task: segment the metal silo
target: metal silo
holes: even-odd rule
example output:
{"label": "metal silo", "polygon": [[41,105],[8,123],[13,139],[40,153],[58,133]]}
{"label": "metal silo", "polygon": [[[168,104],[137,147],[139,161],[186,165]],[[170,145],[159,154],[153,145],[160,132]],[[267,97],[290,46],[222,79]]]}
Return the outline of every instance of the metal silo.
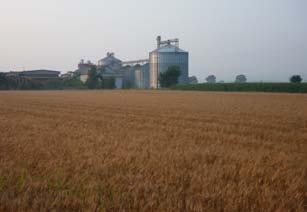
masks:
{"label": "metal silo", "polygon": [[143,65],[139,65],[139,64],[135,66],[135,87],[138,88],[145,89],[149,88],[149,64],[147,63]]}
{"label": "metal silo", "polygon": [[157,39],[157,49],[151,52],[149,56],[150,66],[150,88],[155,88],[153,89],[159,88],[159,84],[158,79],[159,73],[164,72],[171,66],[177,66],[180,68],[181,74],[179,78],[179,83],[188,83],[188,77],[189,57],[189,53],[179,48],[179,40],[177,39],[169,40],[165,41],[161,41],[160,35]]}
{"label": "metal silo", "polygon": [[142,88],[142,74],[141,67],[139,64],[134,67],[135,69],[135,87],[138,88]]}

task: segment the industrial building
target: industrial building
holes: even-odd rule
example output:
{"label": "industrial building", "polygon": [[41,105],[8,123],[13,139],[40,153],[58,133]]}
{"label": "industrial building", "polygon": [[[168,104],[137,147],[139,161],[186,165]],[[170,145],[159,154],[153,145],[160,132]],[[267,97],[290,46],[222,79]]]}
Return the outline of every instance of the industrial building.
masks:
{"label": "industrial building", "polygon": [[144,60],[130,61],[122,62],[120,59],[116,58],[114,53],[107,52],[107,56],[100,60],[99,60],[97,66],[89,61],[86,64],[83,59],[78,65],[78,69],[75,71],[75,75],[79,76],[79,78],[84,84],[88,78],[88,73],[94,66],[97,70],[97,74],[103,79],[111,78],[114,79],[115,87],[116,89],[127,88],[142,88],[144,89],[149,88],[149,67],[148,60]]}
{"label": "industrial building", "polygon": [[98,61],[97,71],[103,79],[109,78],[113,78],[114,80],[114,85],[116,89],[120,89],[123,88],[123,74],[121,68],[122,70],[122,61],[116,58],[114,54],[115,53],[107,53],[107,56],[104,58]]}
{"label": "industrial building", "polygon": [[161,36],[157,36],[157,49],[149,53],[149,59],[144,59],[124,62],[117,58],[116,58],[114,53],[107,53],[106,57],[98,61],[97,66],[89,61],[85,64],[83,59],[78,65],[76,72],[80,77],[80,80],[85,83],[88,77],[88,73],[91,68],[96,67],[97,69],[97,73],[103,78],[113,78],[115,82],[115,88],[129,88],[150,89],[148,88],[156,89],[160,87],[159,82],[159,74],[166,71],[171,66],[176,66],[180,68],[181,74],[179,78],[179,83],[189,83],[189,53],[179,48],[179,40],[177,39],[162,41]]}
{"label": "industrial building", "polygon": [[75,72],[77,76],[78,75],[80,80],[84,83],[86,82],[88,78],[88,73],[90,69],[91,71],[91,68],[96,67],[96,65],[92,63],[90,62],[92,61],[84,62],[84,60],[81,60],[79,64],[78,63],[78,68]]}

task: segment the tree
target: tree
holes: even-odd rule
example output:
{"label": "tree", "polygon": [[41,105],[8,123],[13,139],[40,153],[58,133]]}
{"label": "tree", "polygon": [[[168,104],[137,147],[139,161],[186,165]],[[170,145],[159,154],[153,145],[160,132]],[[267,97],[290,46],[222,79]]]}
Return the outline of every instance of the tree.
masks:
{"label": "tree", "polygon": [[207,83],[216,83],[216,76],[212,75],[209,75],[206,79]]}
{"label": "tree", "polygon": [[189,77],[189,84],[198,84],[198,80],[196,76],[193,76]]}
{"label": "tree", "polygon": [[64,88],[67,89],[85,89],[86,87],[82,82],[82,81],[77,78],[74,78],[70,79],[64,79],[63,84]]}
{"label": "tree", "polygon": [[178,83],[178,79],[181,73],[180,68],[177,66],[171,66],[164,72],[160,72],[159,77],[158,79],[161,87],[163,88],[167,88]]}
{"label": "tree", "polygon": [[90,89],[95,89],[99,88],[99,79],[97,74],[97,70],[96,67],[92,67],[89,71],[88,74],[88,78],[86,82],[87,87]]}
{"label": "tree", "polygon": [[242,75],[237,75],[235,81],[237,83],[246,83],[247,81],[247,77],[245,75],[241,74]]}
{"label": "tree", "polygon": [[291,75],[290,82],[293,83],[301,83],[303,79],[302,78],[300,75],[293,75],[292,77]]}
{"label": "tree", "polygon": [[106,89],[114,89],[115,87],[115,81],[114,77],[104,77],[106,78],[101,78],[101,88]]}

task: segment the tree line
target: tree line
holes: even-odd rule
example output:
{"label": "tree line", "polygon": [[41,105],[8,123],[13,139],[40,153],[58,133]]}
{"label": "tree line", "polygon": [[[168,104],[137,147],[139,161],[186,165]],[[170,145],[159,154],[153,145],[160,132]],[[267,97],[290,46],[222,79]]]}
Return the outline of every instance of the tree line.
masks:
{"label": "tree line", "polygon": [[[303,79],[300,75],[294,75],[289,78],[289,82],[294,83],[300,83],[304,80]],[[247,77],[245,75],[241,74],[239,75],[237,75],[234,82],[237,83],[246,83],[247,81]],[[215,75],[210,75],[206,78],[206,82],[209,83],[217,83],[217,80],[215,79],[217,79]],[[224,81],[219,81],[218,83],[225,83],[224,82]]]}
{"label": "tree line", "polygon": [[[160,86],[160,87],[164,88],[168,88],[178,84],[178,79],[181,73],[180,68],[176,66],[171,66],[164,72],[159,73],[159,78],[158,78]],[[247,83],[247,79],[246,75],[242,74],[235,76],[235,83]],[[292,83],[301,83],[303,80],[301,76],[299,75],[294,75],[289,78],[289,82]],[[217,79],[215,75],[210,75],[206,78],[206,82],[209,83],[217,83]],[[224,83],[224,81],[218,81],[218,83]]]}

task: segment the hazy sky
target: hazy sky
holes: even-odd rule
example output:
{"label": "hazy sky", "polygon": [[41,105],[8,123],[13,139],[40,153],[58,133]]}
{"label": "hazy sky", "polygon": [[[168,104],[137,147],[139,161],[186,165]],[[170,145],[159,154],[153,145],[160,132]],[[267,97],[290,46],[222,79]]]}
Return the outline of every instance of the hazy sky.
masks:
{"label": "hazy sky", "polygon": [[148,58],[148,53],[156,47],[156,36],[161,35],[163,39],[172,38],[179,38],[181,48],[190,52],[190,75],[195,75],[202,81],[210,74],[215,74],[218,80],[232,81],[237,74],[245,73],[250,81],[287,81],[291,74],[301,74],[307,80],[307,0],[137,0],[0,0],[0,70],[3,71],[41,68],[58,70],[63,72],[75,70],[80,59],[91,60],[96,63],[98,59],[104,57],[108,51],[114,52],[119,59],[130,60]]}

